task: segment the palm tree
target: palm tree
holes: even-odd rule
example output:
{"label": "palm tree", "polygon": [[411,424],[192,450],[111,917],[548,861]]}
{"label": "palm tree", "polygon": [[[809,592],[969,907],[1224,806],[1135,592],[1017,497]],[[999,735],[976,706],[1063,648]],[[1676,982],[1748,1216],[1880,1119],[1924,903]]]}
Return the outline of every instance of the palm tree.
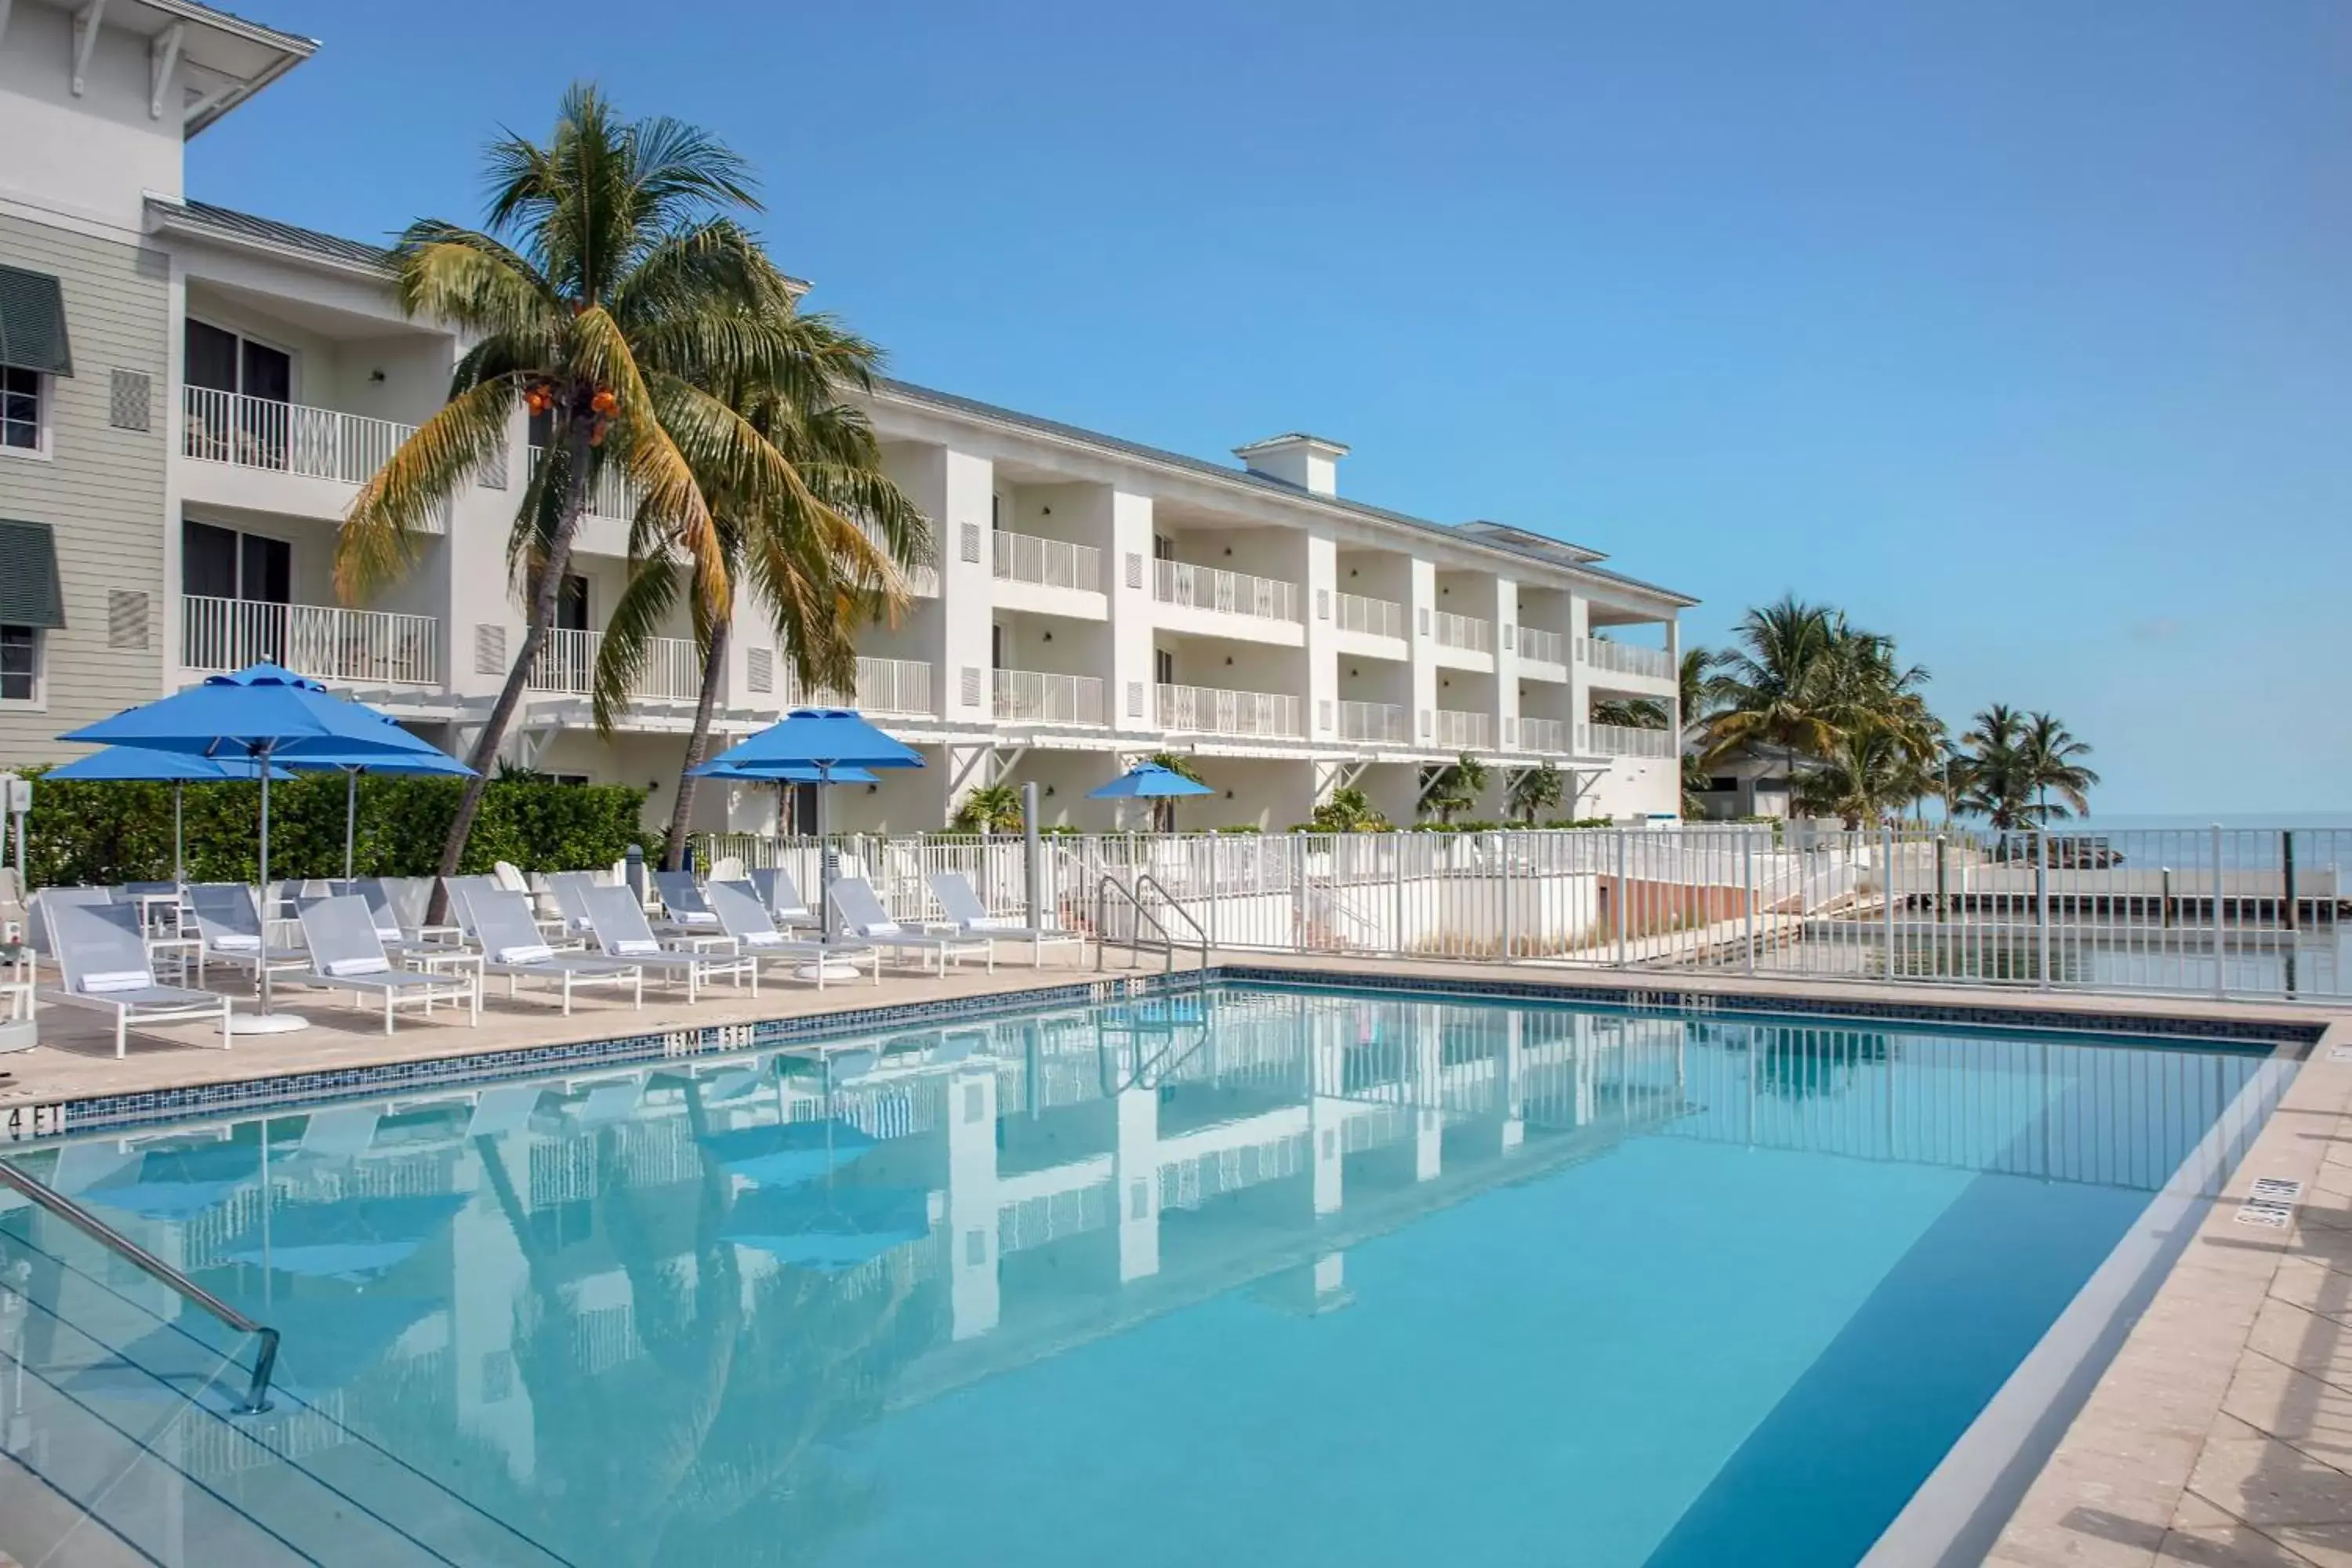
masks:
{"label": "palm tree", "polygon": [[1320,833],[1353,833],[1388,830],[1391,825],[1385,816],[1372,806],[1367,795],[1360,788],[1343,786],[1334,790],[1328,800],[1316,807],[1307,826],[1308,830]]}
{"label": "palm tree", "polygon": [[1557,808],[1565,794],[1564,775],[1549,762],[1537,767],[1521,771],[1512,780],[1507,795],[1507,810],[1531,827],[1541,812]]}
{"label": "palm tree", "polygon": [[972,789],[961,805],[951,823],[954,831],[987,835],[995,832],[1018,832],[1024,826],[1022,794],[1010,783],[1001,782]]}
{"label": "palm tree", "polygon": [[337,540],[334,577],[340,596],[352,603],[400,578],[446,503],[503,449],[519,403],[547,420],[547,447],[520,495],[508,553],[526,583],[526,633],[469,758],[477,775],[467,783],[444,847],[440,872],[456,873],[491,771],[546,637],[593,482],[606,470],[623,474],[638,498],[636,529],[693,563],[698,615],[715,625],[730,615],[730,581],[699,476],[723,475],[748,490],[790,488],[792,467],[760,433],[704,387],[728,369],[761,380],[782,380],[800,348],[791,331],[789,284],[733,214],[757,210],[747,165],[708,133],[665,117],[625,121],[593,86],[568,90],[545,145],[509,133],[487,150],[492,190],[484,230],[431,218],[411,225],[395,248],[397,298],[404,311],[449,322],[472,342],[455,368],[447,403],[408,438],[357,495]]}
{"label": "palm tree", "polygon": [[1747,611],[1734,631],[1738,646],[1721,654],[1707,689],[1712,711],[1704,730],[1705,759],[1711,762],[1746,749],[1777,748],[1783,757],[1783,781],[1793,810],[1797,755],[1824,754],[1835,742],[1835,728],[1823,706],[1822,671],[1836,638],[1837,617],[1829,610],[1787,595],[1773,604]]}
{"label": "palm tree", "polygon": [[1712,716],[1718,697],[1717,674],[1723,663],[1723,655],[1696,645],[1682,651],[1677,668],[1677,710],[1680,725],[1685,732],[1703,724]]}
{"label": "palm tree", "polygon": [[1670,719],[1664,703],[1650,699],[1633,699],[1615,700],[1595,700],[1591,705],[1590,717],[1595,722],[1635,729],[1664,729],[1668,727]]}
{"label": "palm tree", "polygon": [[2032,786],[2026,783],[2020,742],[2024,726],[2023,717],[2006,704],[1994,703],[1977,713],[1970,731],[1962,737],[1956,776],[1959,808],[1986,817],[1994,829],[2006,832],[2022,826],[2031,813]]}
{"label": "palm tree", "polygon": [[[880,352],[822,317],[794,315],[780,325],[798,349],[782,379],[756,383],[738,370],[711,389],[790,465],[793,483],[738,486],[726,471],[697,475],[712,505],[720,561],[732,581],[751,585],[768,610],[779,643],[805,688],[849,688],[856,679],[856,635],[877,616],[895,623],[908,600],[902,567],[929,558],[929,523],[883,471],[879,445],[864,413],[838,399],[841,390],[869,389]],[[652,637],[675,600],[679,577],[657,538],[632,536],[633,571],[599,650],[593,711],[600,732],[610,733],[652,648]],[[703,666],[696,715],[684,754],[664,857],[667,869],[683,865],[698,781],[726,667],[732,617],[714,619],[703,610],[708,595],[698,589],[691,596],[695,638]],[[871,523],[881,548],[859,526]]]}
{"label": "palm tree", "polygon": [[[1195,759],[1189,754],[1162,751],[1151,754],[1145,761],[1196,784],[1205,784]],[[1171,796],[1154,799],[1151,805],[1152,820],[1156,831],[1173,833],[1176,826],[1176,802]]]}
{"label": "palm tree", "polygon": [[[2021,782],[2033,795],[2035,826],[2046,825],[2051,820],[2086,814],[2088,790],[2100,782],[2099,775],[2082,763],[2093,748],[2073,736],[2064,724],[2048,712],[2037,711],[2026,715],[2018,742]],[[2054,790],[2060,802],[2053,805],[2049,797]]]}
{"label": "palm tree", "polygon": [[1453,763],[1437,768],[1427,781],[1420,805],[1423,813],[1434,813],[1441,823],[1450,826],[1457,814],[1471,808],[1488,785],[1487,767],[1465,752]]}

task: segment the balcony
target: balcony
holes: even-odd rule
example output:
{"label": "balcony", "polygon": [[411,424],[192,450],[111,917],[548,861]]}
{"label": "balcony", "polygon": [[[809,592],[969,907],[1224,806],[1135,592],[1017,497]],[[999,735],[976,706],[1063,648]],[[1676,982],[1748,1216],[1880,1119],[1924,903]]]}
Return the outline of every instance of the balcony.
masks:
{"label": "balcony", "polygon": [[[937,565],[928,564],[901,568],[908,591],[913,596],[937,598],[940,593],[940,579]],[[867,540],[887,555],[889,550],[879,529],[871,523],[860,520],[855,524]]]}
{"label": "balcony", "polygon": [[847,708],[876,715],[931,716],[937,712],[932,688],[932,666],[927,661],[860,656],[856,662],[856,690],[847,693],[833,688],[807,688],[788,662],[783,671],[782,685],[784,706]]}
{"label": "balcony", "polygon": [[[355,489],[370,479],[416,427],[376,418],[192,386],[184,388],[183,457],[224,468]],[[251,490],[201,494],[198,499],[277,510],[320,513],[340,519],[352,496],[339,489],[313,492],[308,505],[298,499],[299,491]],[[446,518],[436,512],[425,524],[429,531],[446,531]]]}
{"label": "balcony", "polygon": [[190,670],[210,672],[234,671],[259,660],[268,660],[316,679],[356,685],[437,686],[437,620],[423,616],[184,595],[182,599],[182,666]]}
{"label": "balcony", "polygon": [[1335,594],[1335,626],[1338,630],[1401,640],[1405,637],[1406,615],[1404,605],[1396,602],[1340,592]]}
{"label": "balcony", "polygon": [[1591,722],[1581,727],[1585,733],[1588,750],[1598,754],[1633,758],[1664,759],[1675,757],[1677,749],[1673,732],[1665,729],[1649,729],[1596,722]]}
{"label": "balcony", "polygon": [[1494,627],[1490,621],[1438,610],[1434,615],[1433,639],[1440,646],[1471,652],[1492,654],[1494,643]]}
{"label": "balcony", "polygon": [[1569,750],[1569,725],[1563,721],[1522,716],[1518,721],[1518,751],[1530,753],[1565,754]]}
{"label": "balcony", "polygon": [[1434,714],[1433,744],[1439,748],[1450,751],[1476,751],[1488,749],[1491,745],[1493,717],[1488,713],[1460,710],[1437,710]]}
{"label": "balcony", "polygon": [[1567,639],[1563,634],[1522,625],[1517,631],[1517,654],[1522,661],[1564,666],[1568,663]]}
{"label": "balcony", "polygon": [[1000,668],[993,671],[993,717],[1001,721],[1098,726],[1104,723],[1103,682],[1100,678]]}
{"label": "balcony", "polygon": [[1342,700],[1338,703],[1338,736],[1340,741],[1388,744],[1408,744],[1412,739],[1409,711],[1403,705],[1368,701]]}
{"label": "balcony", "polygon": [[1163,604],[1277,622],[1298,623],[1298,586],[1292,583],[1165,560],[1156,560],[1154,585],[1155,598]]}
{"label": "balcony", "polygon": [[1167,731],[1296,739],[1303,738],[1303,699],[1289,695],[1163,684],[1157,688],[1158,723]]}
{"label": "balcony", "polygon": [[1578,640],[1577,659],[1597,671],[1642,677],[1661,680],[1676,679],[1674,658],[1664,650],[1624,645],[1602,638],[1588,637]]}
{"label": "balcony", "polygon": [[999,531],[992,534],[992,572],[998,580],[1094,593],[1102,592],[1099,550],[1062,541]]}
{"label": "balcony", "polygon": [[[532,690],[579,696],[593,695],[604,634],[582,630],[551,627],[546,632],[527,685]],[[645,660],[629,693],[634,700],[665,702],[694,702],[699,700],[703,670],[699,648],[691,639],[659,637],[648,639]]]}

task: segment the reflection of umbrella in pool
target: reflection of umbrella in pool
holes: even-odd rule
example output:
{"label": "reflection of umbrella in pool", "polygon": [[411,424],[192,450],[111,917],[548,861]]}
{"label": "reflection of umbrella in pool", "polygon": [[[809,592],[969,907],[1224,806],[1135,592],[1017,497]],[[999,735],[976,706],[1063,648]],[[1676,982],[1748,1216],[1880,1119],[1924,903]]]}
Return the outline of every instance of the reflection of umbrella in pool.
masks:
{"label": "reflection of umbrella in pool", "polygon": [[761,1187],[739,1198],[724,1233],[724,1239],[771,1254],[788,1264],[827,1273],[854,1268],[929,1235],[929,1200],[924,1190],[865,1186],[817,1187]]}
{"label": "reflection of umbrella in pool", "polygon": [[151,1149],[141,1154],[136,1179],[87,1187],[79,1195],[84,1201],[150,1219],[182,1219],[226,1201],[239,1189],[259,1180],[262,1156],[258,1145],[236,1142],[215,1142],[184,1147]]}
{"label": "reflection of umbrella in pool", "polygon": [[701,1140],[704,1150],[726,1170],[762,1186],[786,1187],[813,1180],[856,1159],[874,1145],[875,1140],[854,1126],[836,1121],[807,1121],[748,1127],[708,1135]]}
{"label": "reflection of umbrella in pool", "polygon": [[[434,1310],[436,1303],[414,1299],[357,1294],[302,1303],[281,1302],[278,1314],[283,1344],[272,1386],[310,1398],[344,1386],[376,1365],[392,1344]],[[252,1363],[252,1347],[241,1337],[198,1315],[157,1327],[120,1347],[109,1345],[112,1355],[73,1374],[69,1385],[79,1391],[162,1401],[191,1397],[210,1383],[223,1408],[234,1408]]]}
{"label": "reflection of umbrella in pool", "polygon": [[424,1194],[289,1204],[275,1210],[267,1237],[257,1223],[226,1243],[216,1255],[222,1261],[251,1264],[290,1274],[350,1279],[376,1275],[407,1259],[466,1206],[464,1194]]}

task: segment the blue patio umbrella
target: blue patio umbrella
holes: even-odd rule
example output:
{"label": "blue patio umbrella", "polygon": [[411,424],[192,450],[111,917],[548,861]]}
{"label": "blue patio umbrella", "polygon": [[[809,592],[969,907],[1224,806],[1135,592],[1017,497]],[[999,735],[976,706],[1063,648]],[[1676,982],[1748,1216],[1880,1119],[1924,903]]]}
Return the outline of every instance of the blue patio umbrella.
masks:
{"label": "blue patio umbrella", "polygon": [[[185,784],[257,779],[257,765],[241,758],[210,758],[118,744],[50,770],[48,778],[90,782],[167,782],[173,785],[174,839],[174,883],[184,883],[183,843],[184,790]],[[280,769],[274,775],[280,783],[293,776]]]}
{"label": "blue patio umbrella", "polygon": [[275,1209],[272,1231],[267,1237],[258,1223],[229,1239],[215,1254],[224,1261],[250,1264],[289,1274],[353,1279],[377,1275],[406,1260],[448,1224],[467,1200],[464,1194],[421,1194],[294,1203]]}
{"label": "blue patio umbrella", "polygon": [[1111,800],[1143,799],[1160,800],[1215,794],[1214,790],[1160,763],[1147,761],[1104,785],[1089,792],[1088,798]]}
{"label": "blue patio umbrella", "polygon": [[773,1255],[788,1264],[825,1272],[845,1271],[929,1235],[929,1194],[920,1189],[804,1185],[796,1187],[760,1187],[738,1199],[722,1235],[724,1239]]}
{"label": "blue patio umbrella", "polygon": [[[347,884],[354,876],[354,858],[357,781],[362,772],[386,774],[472,777],[476,771],[434,747],[420,751],[405,751],[387,756],[357,752],[344,756],[305,756],[294,760],[290,765],[308,771],[341,770],[347,777],[346,840],[343,879]],[[398,721],[388,715],[377,715],[385,724],[398,727]]]}
{"label": "blue patio umbrella", "polygon": [[728,1171],[762,1186],[783,1187],[803,1184],[828,1174],[859,1158],[876,1144],[874,1138],[845,1121],[827,1120],[754,1126],[708,1135],[700,1141],[705,1152]]}
{"label": "blue patio umbrella", "polygon": [[[814,770],[818,785],[831,784],[838,770],[918,767],[924,765],[919,752],[888,736],[849,709],[794,709],[781,721],[751,736],[705,763],[703,768],[803,768]],[[830,940],[834,923],[829,891],[837,873],[838,851],[827,841],[821,858],[820,909],[824,933]],[[825,837],[824,795],[818,799],[820,840]]]}
{"label": "blue patio umbrella", "polygon": [[863,767],[838,767],[824,775],[813,766],[795,764],[725,764],[713,761],[691,770],[694,776],[738,782],[773,783],[786,784],[834,784],[878,783],[878,775]]}
{"label": "blue patio umbrella", "polygon": [[[305,757],[322,759],[440,753],[372,709],[334,697],[321,684],[265,661],[232,674],[209,677],[202,683],[59,737],[63,740],[104,744],[125,744],[213,759],[243,758],[259,765],[276,763],[294,767]],[[276,1032],[305,1026],[305,1019],[271,1012],[272,977],[269,964],[260,965],[261,1013],[237,1015],[232,1024],[241,1032]],[[258,829],[258,880],[265,891],[268,886],[269,771],[261,772]]]}

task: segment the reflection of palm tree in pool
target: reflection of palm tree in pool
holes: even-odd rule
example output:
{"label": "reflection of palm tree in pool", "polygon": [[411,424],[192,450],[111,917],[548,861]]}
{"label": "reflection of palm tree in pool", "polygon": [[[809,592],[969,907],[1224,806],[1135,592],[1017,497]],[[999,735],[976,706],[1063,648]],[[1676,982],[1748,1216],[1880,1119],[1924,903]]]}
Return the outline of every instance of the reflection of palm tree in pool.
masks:
{"label": "reflection of palm tree in pool", "polygon": [[[871,1510],[866,1487],[840,1468],[833,1442],[878,1417],[891,1371],[934,1339],[932,1313],[908,1310],[915,1291],[902,1267],[831,1276],[782,1268],[753,1284],[748,1307],[735,1246],[722,1237],[734,1202],[731,1183],[717,1161],[704,1156],[696,1186],[692,1270],[667,1256],[661,1239],[677,1223],[676,1187],[632,1184],[615,1129],[598,1137],[598,1213],[630,1283],[636,1352],[589,1373],[578,1355],[580,1313],[566,1300],[547,1213],[529,1214],[494,1142],[481,1141],[482,1169],[524,1257],[529,1278],[513,1350],[517,1377],[533,1402],[533,1484],[485,1505],[573,1556],[607,1564],[684,1562],[782,1563],[806,1561],[826,1536]],[[698,1149],[709,1126],[698,1089],[688,1087],[688,1121]]]}
{"label": "reflection of palm tree in pool", "polygon": [[1887,1036],[1876,1031],[1759,1026],[1749,1033],[1748,1049],[1760,1053],[1758,1058],[1758,1088],[1783,1099],[1805,1100],[1840,1095],[1850,1087],[1856,1068],[1885,1063],[1888,1057]]}

